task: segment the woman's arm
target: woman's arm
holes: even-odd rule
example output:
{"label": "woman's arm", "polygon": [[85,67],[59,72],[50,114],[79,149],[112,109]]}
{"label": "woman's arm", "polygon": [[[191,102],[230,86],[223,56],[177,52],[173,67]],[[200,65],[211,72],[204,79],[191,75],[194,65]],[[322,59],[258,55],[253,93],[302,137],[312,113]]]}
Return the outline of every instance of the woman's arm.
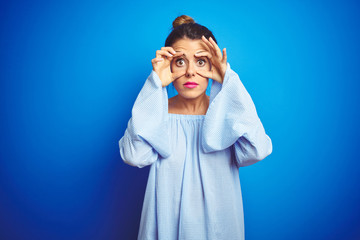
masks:
{"label": "woman's arm", "polygon": [[230,68],[230,64],[228,62],[225,74],[224,79],[222,84],[213,80],[210,97],[210,104],[204,121],[203,132],[202,147],[205,152],[210,152],[222,150],[232,146],[235,150],[235,155],[237,163],[239,167],[253,164],[263,159],[272,153],[272,142],[270,138],[265,132],[264,128],[257,114],[255,106],[249,94],[240,80],[239,76]]}
{"label": "woman's arm", "polygon": [[166,87],[162,87],[162,82],[156,72],[153,70],[147,79],[134,104],[132,111],[132,116],[129,121],[123,137],[119,141],[120,154],[124,162],[132,166],[135,166],[141,168],[149,165],[156,161],[160,157],[165,158],[170,156],[170,151],[168,131],[168,123],[167,119],[168,115],[168,99]]}

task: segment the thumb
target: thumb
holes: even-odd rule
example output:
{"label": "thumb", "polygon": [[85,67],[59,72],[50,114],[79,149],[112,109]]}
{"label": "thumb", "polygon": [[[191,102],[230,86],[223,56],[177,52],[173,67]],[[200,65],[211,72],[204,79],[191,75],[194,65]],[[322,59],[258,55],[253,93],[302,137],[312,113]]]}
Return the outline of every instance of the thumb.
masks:
{"label": "thumb", "polygon": [[201,70],[197,70],[197,74],[203,77],[208,78],[212,78],[212,72],[210,71]]}
{"label": "thumb", "polygon": [[172,73],[172,77],[173,81],[177,80],[179,78],[185,75],[184,73]]}

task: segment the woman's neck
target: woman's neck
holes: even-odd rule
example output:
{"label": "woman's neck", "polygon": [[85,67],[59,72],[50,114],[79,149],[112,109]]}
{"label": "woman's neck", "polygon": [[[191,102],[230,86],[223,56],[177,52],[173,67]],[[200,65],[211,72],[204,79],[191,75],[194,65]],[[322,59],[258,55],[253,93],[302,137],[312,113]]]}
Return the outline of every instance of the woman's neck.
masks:
{"label": "woman's neck", "polygon": [[192,98],[192,99],[185,98],[180,95],[176,95],[175,97],[169,99],[169,113],[181,114],[192,115],[205,115],[207,111],[209,104],[209,96],[208,96],[204,93],[196,98]]}

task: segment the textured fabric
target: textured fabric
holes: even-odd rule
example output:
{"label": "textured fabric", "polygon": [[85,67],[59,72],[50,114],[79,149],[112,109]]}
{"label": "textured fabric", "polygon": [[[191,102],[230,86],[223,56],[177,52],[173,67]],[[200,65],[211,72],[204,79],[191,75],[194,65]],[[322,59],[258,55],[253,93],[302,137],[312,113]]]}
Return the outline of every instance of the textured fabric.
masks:
{"label": "textured fabric", "polygon": [[141,168],[150,165],[149,175],[144,199],[138,236],[138,240],[244,240],[244,221],[242,196],[238,168],[250,165],[262,160],[272,152],[272,143],[263,126],[257,114],[253,101],[237,75],[230,67],[228,62],[223,84],[213,81],[210,94],[210,104],[206,115],[192,115],[168,114],[168,97],[166,88],[161,86],[161,81],[156,73],[152,71],[140,92],[134,104],[131,117],[124,135],[119,141],[120,155],[125,163]]}

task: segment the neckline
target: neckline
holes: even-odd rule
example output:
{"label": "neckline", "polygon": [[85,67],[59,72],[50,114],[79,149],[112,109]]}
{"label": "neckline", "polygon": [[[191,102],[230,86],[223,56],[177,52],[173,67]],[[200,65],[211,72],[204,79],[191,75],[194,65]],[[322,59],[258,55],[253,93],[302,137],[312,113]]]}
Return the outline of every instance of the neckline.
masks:
{"label": "neckline", "polygon": [[206,115],[196,115],[182,114],[168,113],[168,115],[170,118],[179,119],[204,119]]}

